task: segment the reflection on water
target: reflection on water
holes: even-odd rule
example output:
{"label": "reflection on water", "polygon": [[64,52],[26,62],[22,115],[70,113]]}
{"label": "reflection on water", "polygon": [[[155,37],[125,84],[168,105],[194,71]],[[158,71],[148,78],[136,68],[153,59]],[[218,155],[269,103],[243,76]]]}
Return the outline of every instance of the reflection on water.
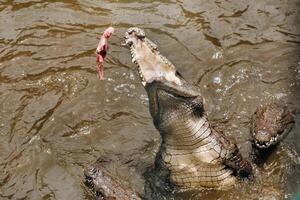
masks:
{"label": "reflection on water", "polygon": [[[0,146],[0,199],[90,199],[82,183],[82,174],[84,166],[100,157],[107,160],[109,171],[139,193],[143,193],[144,182],[143,175],[147,167],[151,166],[161,137],[154,128],[147,107],[147,96],[141,85],[134,66],[130,61],[129,52],[120,46],[123,34],[128,27],[137,26],[144,28],[148,36],[157,43],[161,52],[173,62],[187,79],[199,85],[205,99],[207,110],[212,121],[217,123],[231,139],[235,140],[245,156],[249,153],[249,118],[259,104],[278,99],[288,102],[290,107],[296,111],[296,127],[277,151],[261,168],[256,168],[254,181],[241,183],[229,191],[220,191],[184,192],[176,195],[175,199],[291,199],[300,191],[299,128],[300,116],[300,31],[298,27],[300,20],[299,12],[300,0],[248,1],[244,0],[228,1],[179,0],[161,1],[48,1],[25,1],[0,1],[0,79],[1,85]],[[94,50],[98,42],[97,38],[104,28],[113,24],[117,31],[111,42],[111,47],[106,66],[106,81],[99,81],[96,75]]]}

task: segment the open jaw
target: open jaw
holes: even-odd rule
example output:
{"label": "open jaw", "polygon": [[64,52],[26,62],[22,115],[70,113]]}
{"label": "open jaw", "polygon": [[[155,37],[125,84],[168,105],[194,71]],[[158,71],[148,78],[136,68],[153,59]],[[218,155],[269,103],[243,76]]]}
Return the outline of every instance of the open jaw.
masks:
{"label": "open jaw", "polygon": [[157,46],[150,40],[146,37],[144,32],[141,28],[133,27],[127,30],[125,34],[125,43],[129,48],[131,52],[132,62],[138,66],[138,71],[143,85],[148,93],[149,101],[150,112],[152,116],[156,119],[160,111],[159,106],[164,102],[160,99],[166,96],[172,96],[173,99],[184,98],[185,100],[191,97],[198,97],[199,93],[197,89],[192,85],[185,81],[183,77],[179,74],[174,65],[157,50]]}
{"label": "open jaw", "polygon": [[138,71],[141,79],[144,86],[148,83],[155,81],[165,80],[171,83],[178,85],[182,85],[182,80],[179,76],[174,65],[157,50],[157,46],[151,41],[146,37],[144,32],[141,28],[133,27],[129,28],[125,34],[125,41],[126,45],[130,48],[132,60],[133,64],[134,62],[138,67]]}
{"label": "open jaw", "polygon": [[251,131],[252,131],[252,137],[254,141],[255,146],[261,149],[266,149],[270,147],[278,144],[288,135],[294,124],[294,119],[291,113],[286,106],[278,103],[270,103],[268,104],[257,108],[257,109],[254,115],[253,115]]}
{"label": "open jaw", "polygon": [[254,139],[254,142],[257,147],[262,149],[266,149],[272,146],[274,146],[278,144],[287,136],[291,129],[293,125],[294,124],[288,124],[282,132],[272,133],[265,130],[263,130],[253,131],[252,135]]}
{"label": "open jaw", "polygon": [[268,148],[279,143],[283,138],[281,137],[284,135],[280,134],[277,134],[273,136],[267,131],[263,130],[261,130],[256,133],[257,132],[253,132],[253,136],[255,145],[259,148],[264,149]]}

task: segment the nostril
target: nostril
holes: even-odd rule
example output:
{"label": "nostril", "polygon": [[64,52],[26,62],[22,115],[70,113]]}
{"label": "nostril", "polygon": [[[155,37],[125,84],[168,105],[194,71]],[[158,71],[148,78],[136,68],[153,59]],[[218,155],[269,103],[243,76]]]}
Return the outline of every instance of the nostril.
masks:
{"label": "nostril", "polygon": [[145,38],[145,33],[141,31],[137,33],[137,37],[142,39]]}

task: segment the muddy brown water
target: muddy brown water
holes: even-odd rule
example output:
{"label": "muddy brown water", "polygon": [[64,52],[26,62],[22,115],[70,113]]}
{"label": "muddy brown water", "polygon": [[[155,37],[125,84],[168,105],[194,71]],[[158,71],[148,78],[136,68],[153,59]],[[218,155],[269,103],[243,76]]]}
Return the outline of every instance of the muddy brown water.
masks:
{"label": "muddy brown water", "polygon": [[[300,0],[261,0],[255,1],[239,0],[227,1],[215,0],[209,1],[199,0],[137,1],[132,0],[106,1],[13,1],[0,1],[0,103],[1,107],[0,124],[0,199],[75,199],[92,199],[82,182],[83,168],[100,157],[106,164],[109,171],[127,186],[142,194],[144,185],[143,174],[146,168],[152,166],[160,140],[159,134],[154,128],[148,109],[147,96],[140,82],[135,66],[131,63],[129,51],[120,46],[125,30],[133,25],[143,28],[148,36],[159,46],[159,50],[175,64],[180,72],[190,81],[199,85],[204,96],[206,109],[211,120],[224,130],[225,134],[237,143],[244,155],[249,154],[249,120],[256,107],[266,102],[280,100],[288,103],[290,108],[295,111],[296,126],[276,152],[259,168],[255,168],[255,180],[239,183],[230,191],[202,191],[184,192],[174,195],[175,199],[295,199],[296,193],[300,191],[300,102]],[[98,42],[97,38],[108,25],[113,25],[117,32],[110,42],[110,50],[106,64],[105,81],[99,81],[96,76],[94,52]]]}

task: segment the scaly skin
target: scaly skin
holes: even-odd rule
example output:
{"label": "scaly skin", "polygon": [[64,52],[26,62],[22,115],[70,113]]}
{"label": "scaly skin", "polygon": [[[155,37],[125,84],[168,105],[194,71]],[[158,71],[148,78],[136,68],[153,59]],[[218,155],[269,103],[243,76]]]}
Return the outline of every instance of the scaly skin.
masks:
{"label": "scaly skin", "polygon": [[169,169],[171,182],[180,188],[188,189],[195,188],[211,188],[224,189],[233,186],[236,180],[236,175],[247,176],[252,173],[252,168],[248,161],[242,158],[236,146],[227,140],[224,135],[218,132],[211,127],[204,111],[203,102],[201,96],[196,87],[188,83],[177,71],[172,63],[159,53],[155,44],[145,37],[144,31],[138,28],[130,28],[125,34],[125,41],[131,51],[132,57],[132,61],[138,65],[138,70],[144,86],[148,94],[149,100],[149,107],[155,126],[159,131],[162,137],[162,143],[159,151],[162,165]]}
{"label": "scaly skin", "polygon": [[94,193],[97,200],[141,200],[141,198],[136,193],[131,190],[127,189],[124,187],[109,174],[101,165],[98,161],[94,163],[85,168],[84,173],[85,177],[84,182],[92,191]]}

